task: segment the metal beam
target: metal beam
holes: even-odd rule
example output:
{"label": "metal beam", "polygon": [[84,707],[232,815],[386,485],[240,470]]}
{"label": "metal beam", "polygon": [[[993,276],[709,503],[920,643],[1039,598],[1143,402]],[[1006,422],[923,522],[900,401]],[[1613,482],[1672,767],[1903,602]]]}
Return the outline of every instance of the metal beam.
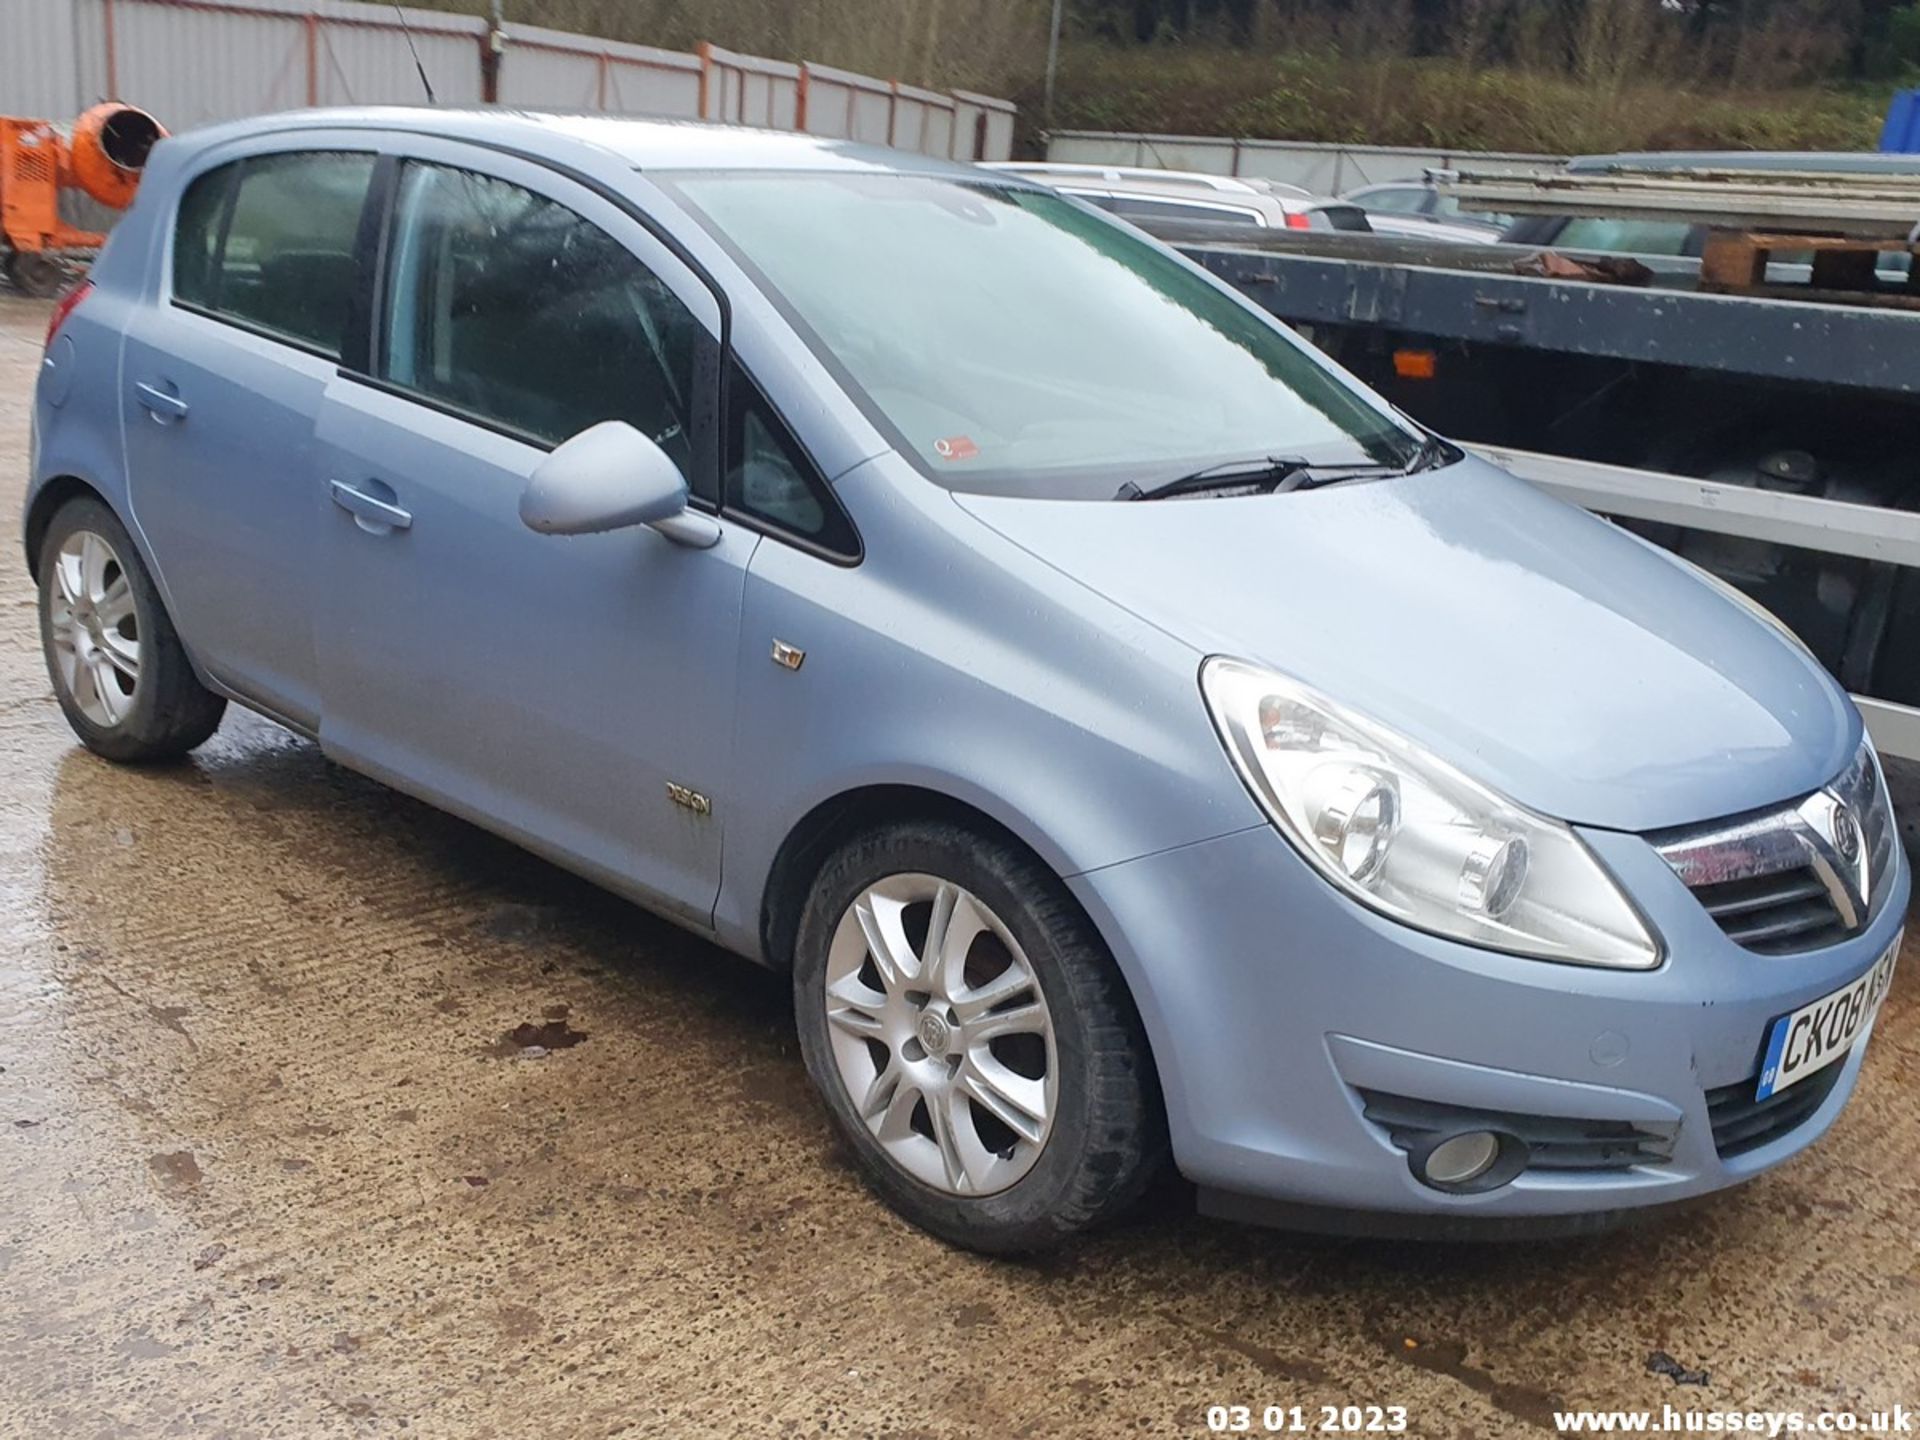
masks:
{"label": "metal beam", "polygon": [[[1178,241],[1181,250],[1277,317],[1295,324],[1346,326],[1372,324],[1392,335],[1427,336],[1524,350],[1586,355],[1887,394],[1920,394],[1920,317],[1908,311],[1596,284],[1291,251],[1223,244],[1217,239]],[[1469,247],[1465,250],[1502,251],[1487,261],[1511,263],[1512,247]]]}
{"label": "metal beam", "polygon": [[1879,751],[1884,755],[1911,761],[1920,759],[1920,710],[1909,706],[1857,695],[1854,700]]}
{"label": "metal beam", "polygon": [[1920,218],[1920,177],[1897,175],[1821,176],[1798,172],[1678,172],[1655,175],[1558,173],[1525,177],[1461,171],[1446,189],[1468,207],[1509,212],[1661,218],[1726,226],[1796,228],[1814,232],[1893,238],[1905,237]]}
{"label": "metal beam", "polygon": [[1874,561],[1920,567],[1920,514],[1487,445],[1468,447],[1490,461],[1566,499],[1603,514],[1646,520]]}
{"label": "metal beam", "polygon": [[[1556,495],[1601,514],[1642,519],[1888,563],[1920,567],[1920,515],[1493,446],[1474,445],[1473,452]],[[1920,762],[1920,708],[1855,694],[1854,699],[1881,754]]]}

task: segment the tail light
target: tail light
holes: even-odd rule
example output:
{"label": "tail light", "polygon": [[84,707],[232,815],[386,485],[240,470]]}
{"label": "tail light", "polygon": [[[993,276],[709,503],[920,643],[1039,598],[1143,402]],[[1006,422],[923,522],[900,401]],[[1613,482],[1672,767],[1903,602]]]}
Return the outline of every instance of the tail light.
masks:
{"label": "tail light", "polygon": [[50,318],[44,344],[50,346],[61,328],[93,288],[92,281],[81,281],[73,286],[57,301]]}
{"label": "tail light", "polygon": [[1286,228],[1298,230],[1306,230],[1312,228],[1312,222],[1310,216],[1304,212],[1288,212],[1285,217]]}

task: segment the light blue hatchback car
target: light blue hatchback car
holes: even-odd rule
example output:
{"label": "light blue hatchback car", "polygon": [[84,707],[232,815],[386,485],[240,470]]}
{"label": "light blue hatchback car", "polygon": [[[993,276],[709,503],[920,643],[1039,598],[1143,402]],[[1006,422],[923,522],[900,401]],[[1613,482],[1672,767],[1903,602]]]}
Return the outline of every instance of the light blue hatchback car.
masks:
{"label": "light blue hatchback car", "polygon": [[358,110],[279,116],[166,140],[90,282],[55,315],[39,387],[26,539],[58,701],[88,747],[124,762],[176,757],[210,736],[230,699],[313,738],[337,760],[490,828],[791,977],[806,1065],[871,1184],[915,1224],[982,1251],[1044,1246],[1125,1207],[1169,1155],[1213,1213],[1461,1233],[1580,1227],[1747,1179],[1812,1142],[1845,1104],[1892,967],[1910,885],[1878,763],[1849,698],[1779,625],[1718,581],[1426,435],[1232,290],[1119,222],[1018,178],[819,139],[685,125],[488,113]]}

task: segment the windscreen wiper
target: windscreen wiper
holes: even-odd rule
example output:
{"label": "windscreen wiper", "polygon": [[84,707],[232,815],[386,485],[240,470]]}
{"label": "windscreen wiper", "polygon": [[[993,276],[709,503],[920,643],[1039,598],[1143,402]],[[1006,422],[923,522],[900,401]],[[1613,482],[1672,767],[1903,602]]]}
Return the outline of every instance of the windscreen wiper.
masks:
{"label": "windscreen wiper", "polygon": [[1145,489],[1129,481],[1114,495],[1117,500],[1149,500],[1217,494],[1275,494],[1349,479],[1399,476],[1448,464],[1454,457],[1454,448],[1436,436],[1428,435],[1405,464],[1383,464],[1367,459],[1350,462],[1312,462],[1297,456],[1269,456],[1255,461],[1233,460],[1206,467]]}
{"label": "windscreen wiper", "polygon": [[1251,494],[1280,493],[1296,488],[1309,469],[1309,463],[1300,457],[1274,456],[1252,461],[1232,460],[1199,469],[1147,488],[1128,482],[1120,487],[1114,498],[1118,500],[1152,500],[1215,493]]}
{"label": "windscreen wiper", "polygon": [[1437,469],[1451,464],[1461,457],[1458,449],[1435,434],[1428,433],[1423,436],[1421,444],[1405,466],[1396,473],[1409,474],[1431,469]]}

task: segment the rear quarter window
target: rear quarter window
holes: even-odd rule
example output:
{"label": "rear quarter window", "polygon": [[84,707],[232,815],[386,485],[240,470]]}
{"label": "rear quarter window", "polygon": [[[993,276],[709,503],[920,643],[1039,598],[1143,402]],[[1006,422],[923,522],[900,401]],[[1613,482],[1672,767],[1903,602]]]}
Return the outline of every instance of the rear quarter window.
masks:
{"label": "rear quarter window", "polygon": [[1320,206],[1308,212],[1310,228],[1318,230],[1329,230],[1355,232],[1367,232],[1372,228],[1367,221],[1364,210],[1354,205]]}
{"label": "rear quarter window", "polygon": [[189,186],[178,209],[173,252],[173,288],[175,298],[196,307],[212,308],[215,302],[218,247],[232,176],[232,166],[203,174]]}

